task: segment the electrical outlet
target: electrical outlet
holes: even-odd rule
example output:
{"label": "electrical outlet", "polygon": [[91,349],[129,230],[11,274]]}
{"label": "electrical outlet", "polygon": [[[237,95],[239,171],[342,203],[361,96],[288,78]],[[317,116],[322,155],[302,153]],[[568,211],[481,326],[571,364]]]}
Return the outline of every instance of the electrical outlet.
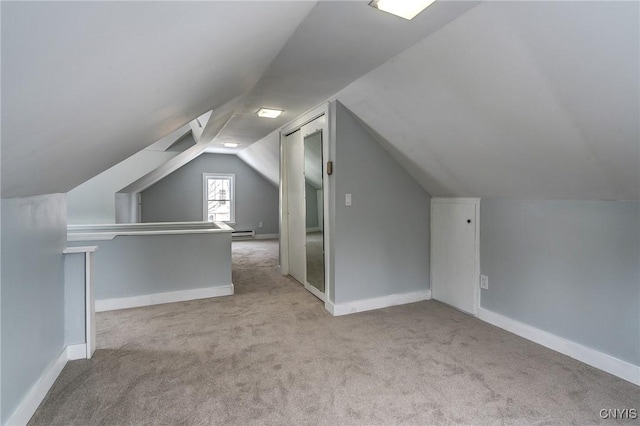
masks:
{"label": "electrical outlet", "polygon": [[481,289],[489,290],[488,289],[488,277],[485,275],[481,275],[480,280],[480,285]]}
{"label": "electrical outlet", "polygon": [[348,194],[345,194],[345,205],[347,206],[351,206],[352,204],[352,195],[350,193],[346,193]]}
{"label": "electrical outlet", "polygon": [[259,221],[258,226],[260,228],[264,227],[263,226],[263,222],[261,221]]}

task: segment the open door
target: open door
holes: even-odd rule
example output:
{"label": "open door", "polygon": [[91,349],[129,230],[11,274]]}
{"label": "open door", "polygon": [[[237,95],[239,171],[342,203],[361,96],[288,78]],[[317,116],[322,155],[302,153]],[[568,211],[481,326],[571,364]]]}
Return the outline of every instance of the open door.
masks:
{"label": "open door", "polygon": [[432,198],[431,203],[431,276],[432,298],[438,300],[467,313],[477,316],[479,300],[479,199],[441,198]]}

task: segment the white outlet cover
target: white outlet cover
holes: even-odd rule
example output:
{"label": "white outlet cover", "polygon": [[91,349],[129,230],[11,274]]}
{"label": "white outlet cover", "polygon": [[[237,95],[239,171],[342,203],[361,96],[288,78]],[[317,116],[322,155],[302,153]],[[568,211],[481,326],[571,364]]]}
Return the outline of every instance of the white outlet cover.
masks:
{"label": "white outlet cover", "polygon": [[352,204],[352,197],[350,193],[346,194],[345,195],[345,205],[347,206],[351,206]]}
{"label": "white outlet cover", "polygon": [[481,275],[480,280],[480,286],[483,290],[484,289],[488,290],[488,277],[485,275]]}

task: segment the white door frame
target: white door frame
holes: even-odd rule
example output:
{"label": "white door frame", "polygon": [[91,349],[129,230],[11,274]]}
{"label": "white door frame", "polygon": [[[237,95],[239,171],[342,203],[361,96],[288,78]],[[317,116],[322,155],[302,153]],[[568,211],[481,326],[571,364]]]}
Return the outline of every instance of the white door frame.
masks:
{"label": "white door frame", "polygon": [[[430,230],[433,230],[433,203],[439,203],[462,204],[470,204],[475,206],[475,266],[474,273],[476,280],[474,287],[474,306],[473,315],[477,317],[479,312],[481,292],[480,291],[480,205],[481,198],[444,197],[434,197],[431,199],[430,214]],[[433,265],[433,251],[430,249],[430,265]],[[433,246],[433,232],[430,231],[430,246]],[[430,266],[430,283],[433,283],[432,270]]]}
{"label": "white door frame", "polygon": [[86,359],[91,359],[96,349],[96,334],[95,311],[95,304],[94,281],[93,275],[94,265],[94,252],[97,248],[97,246],[94,250],[85,252],[85,315],[86,355]]}
{"label": "white door frame", "polygon": [[[305,215],[306,208],[305,204],[304,173],[304,143],[302,133],[299,129],[283,137],[284,157],[288,163],[285,172],[286,181],[284,185],[287,189],[286,194],[287,203],[283,205],[283,210],[287,223],[286,233],[288,237],[286,242],[289,252],[287,259],[288,269],[287,273],[304,285],[306,278],[306,242],[305,238],[306,234],[305,217],[299,217]],[[294,230],[296,223],[303,227]],[[296,197],[291,195],[300,189],[301,193],[296,193]],[[298,189],[295,184],[303,186]],[[298,259],[297,265],[294,259]]]}
{"label": "white door frame", "polygon": [[280,266],[282,275],[289,275],[289,243],[287,209],[288,202],[287,169],[287,160],[284,147],[284,141],[287,136],[300,129],[305,125],[324,115],[326,121],[321,127],[323,134],[323,174],[324,228],[323,232],[325,251],[324,261],[325,275],[325,291],[324,295],[312,286],[305,282],[305,288],[325,302],[325,307],[328,311],[331,298],[330,292],[331,286],[331,266],[330,262],[332,249],[332,242],[329,230],[331,230],[332,226],[330,213],[331,209],[331,190],[329,177],[326,172],[326,165],[328,161],[333,161],[330,155],[332,143],[330,129],[329,103],[325,103],[300,116],[281,128],[280,135],[280,194],[279,213],[280,235]]}

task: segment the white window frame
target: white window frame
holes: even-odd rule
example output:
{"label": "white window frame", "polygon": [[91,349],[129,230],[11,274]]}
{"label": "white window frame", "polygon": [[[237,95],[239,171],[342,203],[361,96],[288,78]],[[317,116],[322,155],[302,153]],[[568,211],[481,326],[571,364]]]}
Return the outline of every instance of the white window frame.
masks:
{"label": "white window frame", "polygon": [[224,223],[231,224],[235,224],[235,174],[211,173],[203,173],[203,221],[208,223],[208,187],[207,183],[208,179],[230,179],[230,206],[231,204],[230,213],[230,221],[224,221]]}

